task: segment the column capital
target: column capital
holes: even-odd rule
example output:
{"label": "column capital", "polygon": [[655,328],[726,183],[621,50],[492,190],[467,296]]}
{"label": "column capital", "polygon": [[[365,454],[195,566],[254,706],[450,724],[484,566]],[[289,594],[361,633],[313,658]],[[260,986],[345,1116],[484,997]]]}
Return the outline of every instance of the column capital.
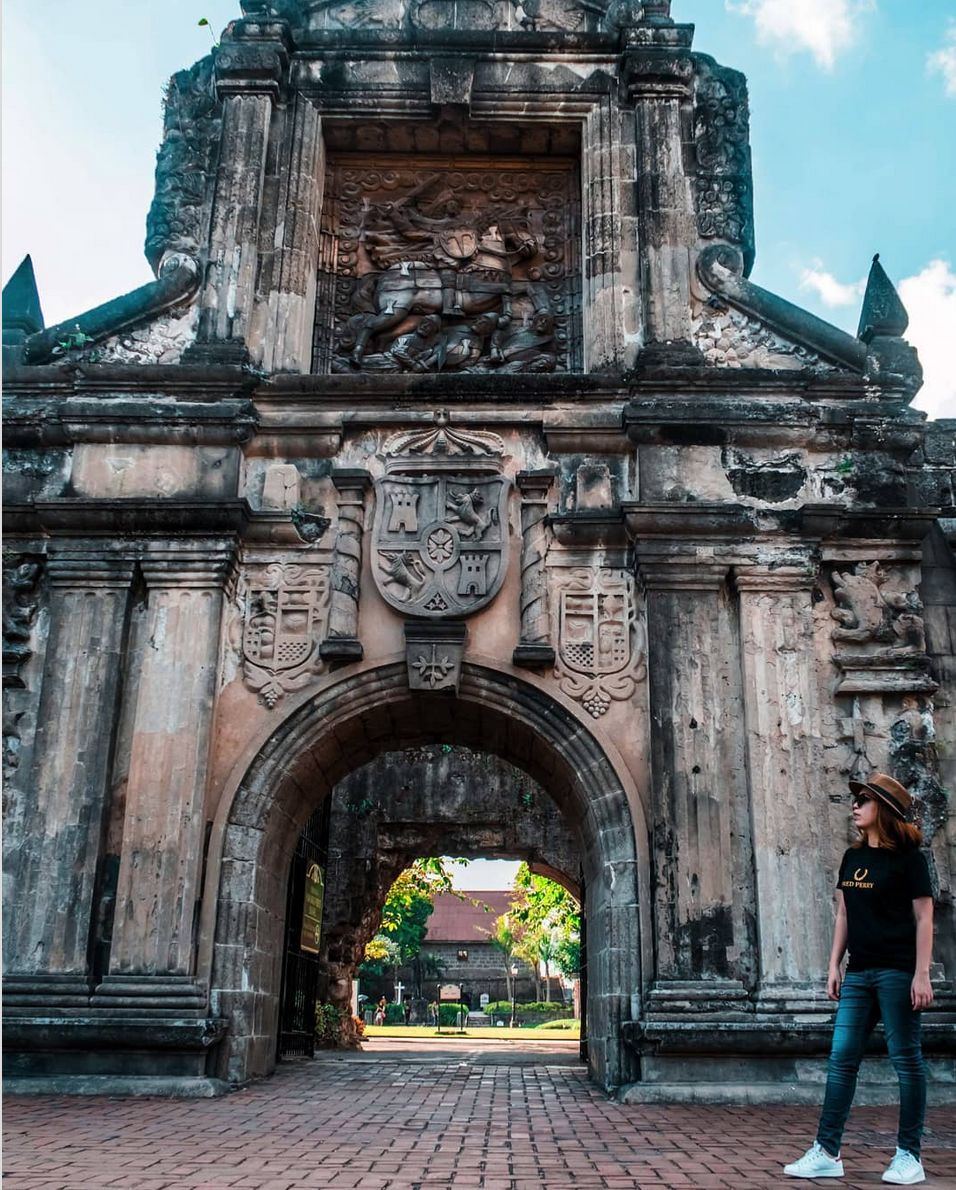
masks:
{"label": "column capital", "polygon": [[330,478],[339,496],[346,496],[350,494],[354,497],[356,493],[361,497],[372,485],[372,479],[370,474],[367,470],[359,468],[332,468],[330,472]]}
{"label": "column capital", "polygon": [[636,575],[648,591],[686,590],[717,591],[724,585],[730,568],[728,564],[712,560],[693,561],[684,557],[671,560],[655,559],[651,561],[637,560]]}
{"label": "column capital", "polygon": [[288,62],[288,29],[282,22],[248,23],[243,22],[237,27],[237,33],[224,40],[216,56],[216,87],[219,98],[248,95],[267,97],[274,103],[278,100],[281,82]]}
{"label": "column capital", "polygon": [[787,565],[775,566],[771,563],[733,566],[733,576],[736,589],[740,592],[793,592],[810,590],[814,586],[817,576],[817,568],[814,563],[808,562],[804,565]]}
{"label": "column capital", "polygon": [[140,561],[141,572],[148,588],[225,588],[233,581],[238,567],[237,546],[232,542],[197,542],[151,549]]}
{"label": "column capital", "polygon": [[66,588],[103,588],[126,589],[132,582],[136,561],[133,557],[111,556],[89,550],[63,550],[51,546],[46,565],[48,580],[53,587]]}
{"label": "column capital", "polygon": [[547,467],[535,470],[519,471],[515,477],[515,483],[524,502],[546,502],[554,482],[558,474],[558,466],[554,464]]}

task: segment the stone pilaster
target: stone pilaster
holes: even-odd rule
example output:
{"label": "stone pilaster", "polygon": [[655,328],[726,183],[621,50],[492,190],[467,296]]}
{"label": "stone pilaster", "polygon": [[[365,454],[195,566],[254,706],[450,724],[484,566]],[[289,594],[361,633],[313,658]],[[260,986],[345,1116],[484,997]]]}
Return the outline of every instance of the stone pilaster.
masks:
{"label": "stone pilaster", "polygon": [[48,560],[50,632],[46,653],[31,780],[25,786],[22,844],[8,860],[15,865],[16,911],[10,913],[4,931],[5,970],[8,975],[85,976],[89,971],[95,888],[108,806],[111,762],[120,694],[129,591],[133,573],[132,560],[52,546]]}
{"label": "stone pilaster", "polygon": [[[251,354],[264,370],[306,373],[311,371],[316,300],[320,222],[326,173],[321,115],[309,100],[298,96],[288,115],[291,143],[279,167],[277,205],[269,223],[274,224],[271,269],[272,284],[260,298],[249,346]],[[268,227],[263,228],[264,271],[269,258]]]}
{"label": "stone pilaster", "polygon": [[520,639],[513,655],[514,664],[528,666],[553,665],[555,660],[546,567],[549,538],[547,519],[549,494],[554,480],[555,469],[520,473],[515,478],[521,494],[521,520],[522,542],[521,552]]}
{"label": "stone pilaster", "polygon": [[691,268],[688,246],[695,238],[691,190],[684,166],[684,140],[682,130],[682,104],[686,103],[693,68],[691,58],[654,51],[632,57],[629,93],[635,106],[638,212],[640,235],[641,285],[643,295],[645,358],[655,353],[679,363],[701,363],[701,358],[692,344],[690,301]]}
{"label": "stone pilaster", "polygon": [[217,90],[223,102],[221,146],[212,207],[207,267],[201,295],[201,310],[197,342],[186,352],[190,361],[244,361],[247,357],[247,341],[253,310],[259,255],[259,230],[270,127],[287,59],[284,24],[276,23],[255,24],[239,22],[229,40],[225,39],[216,56]]}
{"label": "stone pilaster", "polygon": [[363,538],[365,525],[365,494],[371,483],[369,473],[360,469],[334,469],[331,477],[337,493],[338,522],[332,573],[332,586],[327,637],[319,648],[322,659],[350,661],[362,659],[363,651],[358,636],[358,619]]}
{"label": "stone pilaster", "polygon": [[216,680],[224,590],[235,569],[233,544],[204,542],[189,548],[151,551],[141,566],[148,590],[146,646],[138,679],[131,741],[123,838],[109,976],[190,976],[193,965],[193,933],[203,851],[203,806]]}
{"label": "stone pilaster", "polygon": [[646,589],[651,725],[652,813],[654,881],[655,981],[648,1004],[649,1011],[671,1011],[676,987],[681,1001],[700,1010],[723,1010],[742,1000],[751,975],[751,941],[748,929],[749,865],[736,629],[724,585],[728,568],[717,562],[641,558],[638,573]]}
{"label": "stone pilaster", "polygon": [[784,1009],[821,1007],[832,926],[831,905],[833,892],[824,858],[829,849],[826,791],[817,787],[822,765],[812,603],[815,572],[811,566],[735,566],[734,578],[739,597],[740,635],[744,682],[745,731],[749,779],[756,894],[760,1006]]}

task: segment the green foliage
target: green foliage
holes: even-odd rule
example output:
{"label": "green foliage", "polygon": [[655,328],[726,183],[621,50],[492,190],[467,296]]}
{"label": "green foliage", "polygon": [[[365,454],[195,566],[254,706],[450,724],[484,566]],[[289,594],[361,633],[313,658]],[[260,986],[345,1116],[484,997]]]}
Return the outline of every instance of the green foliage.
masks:
{"label": "green foliage", "polygon": [[385,1025],[395,1025],[404,1024],[405,1020],[404,1009],[402,1005],[395,1003],[387,1003],[385,1013]]}
{"label": "green foliage", "polygon": [[207,17],[202,17],[197,22],[197,27],[206,28],[209,30],[213,46],[218,47],[219,43],[216,39],[210,22]]}
{"label": "green foliage", "polygon": [[457,1002],[442,1002],[439,1006],[434,1003],[429,1005],[429,1013],[430,1019],[434,1019],[435,1010],[438,1009],[441,1027],[452,1027],[458,1025],[459,1014],[463,1009],[467,1017],[468,1008],[464,1004]]}
{"label": "green foliage", "polygon": [[[525,1017],[539,1015],[545,1015],[553,1017],[560,1017],[572,1014],[573,1010],[570,1005],[543,1001],[534,1001],[526,1003],[518,1003],[516,1006],[519,1017]],[[510,1001],[498,1001],[489,1003],[481,1010],[487,1015],[510,1015],[512,1006]]]}
{"label": "green foliage", "polygon": [[339,1038],[342,1027],[343,1013],[340,1008],[330,1003],[318,1002],[316,1006],[315,1025],[315,1037],[321,1043],[333,1043]]}
{"label": "green foliage", "polygon": [[389,891],[383,907],[379,931],[366,947],[365,960],[359,970],[365,974],[383,975],[389,966],[396,967],[409,963],[418,955],[427,931],[427,919],[432,912],[434,897],[439,893],[452,892],[452,876],[441,858],[418,859],[396,879]]}
{"label": "green foliage", "polygon": [[59,339],[50,354],[61,355],[73,350],[78,350],[93,342],[93,337],[87,335],[79,329],[78,323],[73,331],[69,332]]}
{"label": "green foliage", "polygon": [[581,962],[581,945],[579,937],[569,936],[560,940],[557,946],[553,961],[555,966],[560,973],[567,978],[572,978],[580,974]]}

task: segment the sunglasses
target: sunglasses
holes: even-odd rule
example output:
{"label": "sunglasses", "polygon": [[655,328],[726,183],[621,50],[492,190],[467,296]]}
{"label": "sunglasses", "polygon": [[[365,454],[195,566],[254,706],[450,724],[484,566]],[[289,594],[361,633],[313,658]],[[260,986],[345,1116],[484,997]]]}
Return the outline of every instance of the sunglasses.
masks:
{"label": "sunglasses", "polygon": [[873,800],[873,799],[870,795],[862,793],[855,793],[851,795],[851,803],[853,807],[859,807]]}

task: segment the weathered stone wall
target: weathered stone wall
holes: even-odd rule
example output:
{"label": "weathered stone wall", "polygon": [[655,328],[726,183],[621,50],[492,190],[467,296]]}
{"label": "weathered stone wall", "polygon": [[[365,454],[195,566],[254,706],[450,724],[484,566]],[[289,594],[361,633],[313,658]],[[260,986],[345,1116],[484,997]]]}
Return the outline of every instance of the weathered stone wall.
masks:
{"label": "weathered stone wall", "polygon": [[[586,920],[588,1063],[602,1086],[657,1083],[679,1096],[733,1062],[744,1082],[787,1077],[802,1087],[826,1046],[830,1007],[822,997],[834,869],[847,838],[846,777],[882,767],[913,787],[940,891],[937,1010],[925,1027],[936,1076],[952,1081],[952,823],[952,435],[907,407],[921,378],[895,290],[875,262],[856,340],[750,283],[753,231],[745,81],[692,50],[693,28],[672,21],[667,2],[568,7],[574,22],[504,4],[373,2],[380,22],[357,22],[354,4],[247,3],[211,61],[180,77],[169,110],[148,243],[157,281],[57,328],[35,329],[35,293],[5,326],[8,576],[4,586],[6,1025],[13,1072],[189,1075],[194,1090],[268,1073],[274,1066],[288,870],[298,831],[339,784],[383,754],[442,743],[465,747],[519,769],[554,803],[578,852]],[[542,162],[510,194],[502,182],[525,156],[554,153],[580,178],[580,261],[562,247]],[[468,847],[538,848],[498,806],[493,823],[468,820],[481,801],[462,796],[455,814]],[[374,164],[365,209],[335,164],[346,150]],[[359,897],[366,916],[382,901],[385,864]],[[452,168],[468,157],[505,159],[500,171]],[[350,268],[364,280],[339,301]],[[434,799],[421,815],[444,823]]]}

